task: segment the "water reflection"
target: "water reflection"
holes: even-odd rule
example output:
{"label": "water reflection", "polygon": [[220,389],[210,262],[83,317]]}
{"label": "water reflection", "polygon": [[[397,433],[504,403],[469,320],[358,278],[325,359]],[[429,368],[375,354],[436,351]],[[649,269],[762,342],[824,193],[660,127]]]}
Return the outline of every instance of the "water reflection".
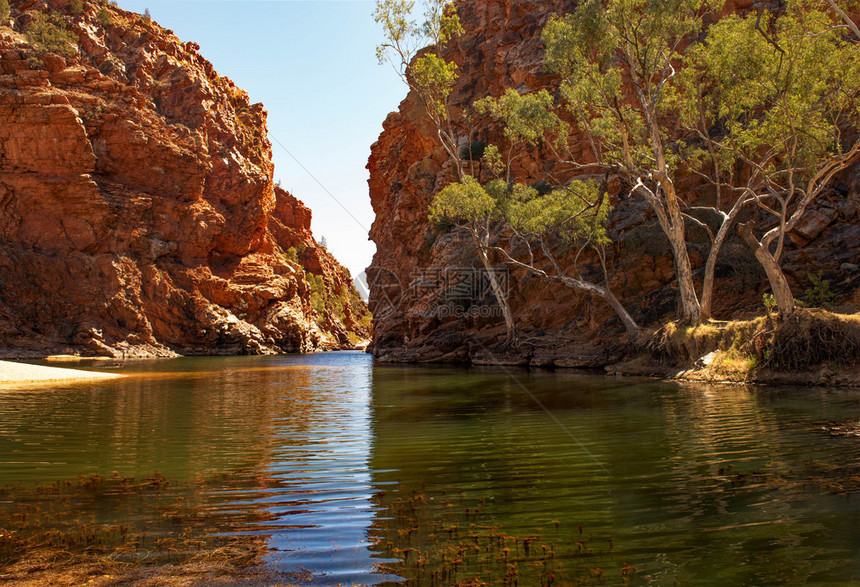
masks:
{"label": "water reflection", "polygon": [[[574,436],[574,441],[502,372],[480,371],[468,373],[427,369],[378,369],[374,372],[374,443],[371,465],[376,483],[387,487],[376,496],[381,513],[372,529],[378,552],[401,560],[390,567],[416,585],[451,584],[563,584],[595,581],[717,584],[721,582],[766,584],[793,581],[843,581],[858,575],[860,537],[856,481],[847,494],[835,495],[827,477],[856,475],[858,444],[832,443],[799,422],[785,419],[787,401],[793,415],[814,420],[839,408],[801,390],[786,392],[727,387],[689,386],[544,373],[514,373]],[[828,472],[815,468],[819,458],[830,462]],[[465,394],[462,380],[474,383]],[[847,532],[846,517],[855,522]]]}
{"label": "water reflection", "polygon": [[[150,562],[177,562],[201,552],[224,552],[229,564],[246,559],[274,571],[310,570],[317,585],[394,583],[399,578],[411,585],[554,585],[603,582],[609,584],[848,582],[860,577],[860,502],[860,444],[855,437],[822,434],[821,423],[860,415],[860,393],[678,385],[554,372],[507,372],[502,370],[375,366],[365,354],[337,353],[302,357],[189,359],[123,365],[129,379],[52,388],[5,390],[0,397],[0,507],[0,527],[17,524],[18,537],[0,545],[0,565],[9,564],[24,535],[62,525],[59,541],[77,540],[78,521],[94,531],[103,553],[120,552],[126,561],[150,555]],[[42,514],[63,507],[64,526]],[[551,418],[520,386],[524,385],[555,417]]]}

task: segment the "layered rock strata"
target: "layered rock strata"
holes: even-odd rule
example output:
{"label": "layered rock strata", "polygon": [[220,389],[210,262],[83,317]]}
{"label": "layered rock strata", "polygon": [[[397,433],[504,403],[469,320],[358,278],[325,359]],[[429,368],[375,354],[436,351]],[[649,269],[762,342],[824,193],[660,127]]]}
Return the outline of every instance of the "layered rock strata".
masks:
{"label": "layered rock strata", "polygon": [[296,352],[352,345],[370,334],[367,312],[341,265],[312,238],[310,209],[275,185],[264,109],[228,79],[217,74],[194,43],[183,42],[148,19],[105,3],[33,0],[12,0],[10,20],[0,23],[0,355],[25,356],[65,352],[114,356]]}
{"label": "layered rock strata", "polygon": [[[456,361],[574,367],[602,367],[621,358],[629,337],[609,307],[593,298],[555,284],[540,281],[518,271],[510,271],[510,301],[521,336],[517,347],[504,345],[505,328],[490,289],[475,287],[470,298],[453,299],[442,290],[451,286],[444,278],[478,266],[469,239],[457,231],[430,223],[427,210],[433,195],[454,179],[450,161],[440,145],[417,96],[411,93],[389,117],[369,159],[371,201],[377,217],[370,234],[379,249],[368,272],[372,309],[376,319],[372,352],[385,361]],[[459,77],[452,93],[453,117],[474,101],[488,95],[497,97],[509,86],[522,92],[558,86],[544,66],[540,32],[552,14],[570,12],[577,3],[569,0],[478,0],[455,2],[466,33],[444,49],[441,56],[457,64]],[[781,260],[797,296],[809,287],[808,272],[820,272],[836,294],[836,307],[855,312],[860,302],[860,170],[854,168],[833,183],[831,192],[814,204],[791,236],[792,242]],[[611,194],[615,208],[609,228],[614,243],[609,252],[611,287],[641,325],[656,326],[675,316],[677,292],[670,249],[647,204],[616,188]],[[734,235],[724,247],[717,268],[715,317],[726,319],[762,312],[762,293],[769,291],[765,276],[740,238]],[[514,171],[519,181],[532,183],[546,178],[548,161],[539,154],[519,158]],[[694,228],[689,231],[691,258],[700,278],[710,245],[705,232]],[[477,133],[463,142],[476,139],[485,143],[506,144],[500,125],[489,118],[475,121]],[[688,202],[705,201],[710,194],[694,177],[681,178],[679,188]],[[754,8],[750,2],[736,2],[725,9],[742,11]],[[587,158],[587,144],[581,137],[578,142],[581,157]]]}

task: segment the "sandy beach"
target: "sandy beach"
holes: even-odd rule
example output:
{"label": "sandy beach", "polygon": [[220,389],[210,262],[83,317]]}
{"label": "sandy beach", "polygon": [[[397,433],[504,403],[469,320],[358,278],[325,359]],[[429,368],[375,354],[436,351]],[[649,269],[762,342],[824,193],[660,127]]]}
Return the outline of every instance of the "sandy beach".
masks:
{"label": "sandy beach", "polygon": [[80,370],[51,367],[14,362],[0,361],[0,385],[5,384],[48,382],[97,380],[123,377],[124,375]]}

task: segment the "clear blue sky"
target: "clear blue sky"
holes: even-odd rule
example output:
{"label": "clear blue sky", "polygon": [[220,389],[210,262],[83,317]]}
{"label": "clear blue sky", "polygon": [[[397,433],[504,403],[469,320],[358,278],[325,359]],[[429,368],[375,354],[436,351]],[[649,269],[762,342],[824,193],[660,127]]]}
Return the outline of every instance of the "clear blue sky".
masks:
{"label": "clear blue sky", "polygon": [[[379,66],[374,52],[382,32],[371,16],[375,3],[371,0],[313,1],[289,0],[117,0],[120,8],[141,13],[148,7],[153,19],[162,27],[173,30],[181,40],[198,42],[202,53],[218,71],[249,92],[252,102],[263,102],[268,112],[269,137],[273,144],[275,179],[313,210],[313,230],[317,239],[325,236],[330,251],[356,276],[369,264],[375,248],[366,235],[374,219],[368,196],[366,163],[372,143],[379,137],[386,114],[395,109],[407,91],[390,66]],[[283,144],[312,175],[295,162],[276,140]],[[350,212],[348,213],[326,193],[326,189]]]}

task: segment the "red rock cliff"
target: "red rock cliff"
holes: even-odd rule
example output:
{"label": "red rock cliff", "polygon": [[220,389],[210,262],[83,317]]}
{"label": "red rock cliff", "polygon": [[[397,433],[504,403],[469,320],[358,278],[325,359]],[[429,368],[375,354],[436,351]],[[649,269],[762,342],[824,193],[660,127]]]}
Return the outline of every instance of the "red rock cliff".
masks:
{"label": "red rock cliff", "polygon": [[[121,356],[186,354],[295,352],[347,344],[369,335],[367,314],[342,267],[313,240],[310,209],[275,185],[264,109],[228,79],[218,75],[196,49],[143,17],[112,6],[83,1],[83,13],[74,14],[70,0],[12,0],[10,21],[0,23],[0,351],[7,356],[67,352]],[[51,43],[33,34],[33,24],[42,15],[67,38]]]}
{"label": "red rock cliff", "polygon": [[[451,165],[431,130],[417,96],[410,94],[387,120],[368,161],[370,196],[377,217],[370,234],[379,249],[368,272],[376,328],[371,350],[383,360],[460,361],[589,367],[604,366],[619,357],[627,338],[619,320],[598,300],[511,272],[511,302],[523,343],[513,349],[501,344],[505,331],[499,313],[493,313],[494,299],[486,291],[469,299],[473,313],[458,316],[421,296],[421,282],[453,268],[476,265],[470,241],[458,233],[430,225],[427,208],[434,194],[452,180]],[[569,12],[577,3],[571,0],[475,0],[455,2],[466,32],[442,52],[444,57],[457,63],[459,78],[452,94],[454,112],[487,95],[499,96],[507,86],[523,91],[555,86],[544,66],[540,32],[552,14]],[[812,208],[791,239],[806,246],[786,251],[782,262],[798,295],[808,286],[807,271],[823,271],[842,301],[855,309],[860,301],[860,226],[860,173],[856,169],[834,185],[833,193]],[[610,231],[614,244],[610,253],[613,291],[622,298],[640,324],[656,325],[673,315],[677,303],[672,257],[646,203],[616,196]],[[723,319],[761,308],[761,294],[767,290],[767,282],[747,248],[735,236],[722,250],[717,273],[715,315]],[[543,179],[546,161],[528,157],[518,160],[517,178],[528,182]],[[500,125],[487,119],[476,122],[478,140],[504,145]],[[695,267],[702,268],[708,249],[706,235],[690,229],[691,254]],[[679,183],[689,201],[704,197],[697,183],[689,178]],[[743,11],[752,5],[747,1],[726,8]]]}

